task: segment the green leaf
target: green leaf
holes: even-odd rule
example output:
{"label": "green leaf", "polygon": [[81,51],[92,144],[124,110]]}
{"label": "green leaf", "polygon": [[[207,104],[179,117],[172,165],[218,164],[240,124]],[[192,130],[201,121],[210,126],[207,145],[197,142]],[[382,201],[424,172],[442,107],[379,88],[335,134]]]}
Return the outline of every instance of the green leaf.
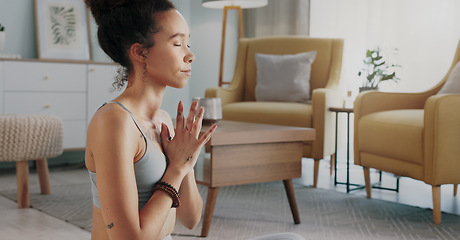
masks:
{"label": "green leaf", "polygon": [[392,80],[393,80],[393,77],[394,79],[396,74],[394,71],[392,74],[386,75],[388,74],[383,74],[381,80],[381,81]]}
{"label": "green leaf", "polygon": [[367,49],[366,56],[366,57],[370,58],[373,52],[374,51],[368,50]]}

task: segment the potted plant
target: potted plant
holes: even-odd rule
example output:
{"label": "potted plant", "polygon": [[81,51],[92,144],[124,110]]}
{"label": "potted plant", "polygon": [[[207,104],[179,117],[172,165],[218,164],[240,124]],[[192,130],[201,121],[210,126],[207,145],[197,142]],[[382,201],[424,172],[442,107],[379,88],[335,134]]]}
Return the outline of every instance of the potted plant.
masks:
{"label": "potted plant", "polygon": [[[402,67],[399,65],[391,64],[383,57],[381,49],[378,47],[375,49],[368,49],[366,52],[366,56],[363,60],[364,66],[362,70],[358,74],[359,77],[365,77],[363,81],[362,87],[360,87],[360,91],[371,90],[377,90],[380,83],[386,81],[392,81],[397,82],[401,79],[396,76],[396,70],[394,69]],[[394,50],[397,51],[397,49]]]}
{"label": "potted plant", "polygon": [[5,29],[4,24],[3,26],[0,22],[0,52],[3,48],[5,43],[6,38],[5,35]]}

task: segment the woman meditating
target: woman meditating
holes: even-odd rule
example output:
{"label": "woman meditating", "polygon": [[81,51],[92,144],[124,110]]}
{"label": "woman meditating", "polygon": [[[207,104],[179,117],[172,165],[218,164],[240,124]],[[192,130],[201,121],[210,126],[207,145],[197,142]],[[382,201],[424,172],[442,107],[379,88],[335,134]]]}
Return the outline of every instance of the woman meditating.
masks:
{"label": "woman meditating", "polygon": [[101,47],[112,60],[123,67],[116,79],[114,86],[120,88],[126,85],[126,89],[116,98],[102,106],[94,115],[88,127],[85,161],[90,177],[93,197],[92,240],[110,239],[115,240],[147,239],[152,240],[170,239],[177,219],[182,224],[191,230],[200,222],[203,202],[196,185],[193,167],[202,148],[216,130],[218,125],[214,125],[200,137],[200,132],[204,109],[197,109],[197,102],[192,103],[188,116],[184,116],[184,107],[182,101],[178,104],[175,129],[168,113],[160,109],[166,87],[183,88],[191,74],[191,65],[195,58],[190,49],[189,43],[190,33],[187,23],[171,2],[166,0],[85,0],[98,26],[98,39]]}

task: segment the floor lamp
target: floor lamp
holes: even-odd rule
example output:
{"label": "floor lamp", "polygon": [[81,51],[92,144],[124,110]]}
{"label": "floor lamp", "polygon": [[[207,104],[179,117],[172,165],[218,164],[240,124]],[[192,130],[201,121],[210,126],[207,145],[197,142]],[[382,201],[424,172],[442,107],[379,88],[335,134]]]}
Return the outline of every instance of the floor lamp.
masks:
{"label": "floor lamp", "polygon": [[249,8],[257,8],[265,6],[268,4],[268,0],[202,0],[202,5],[203,7],[219,9],[223,9],[223,18],[222,33],[221,54],[220,58],[219,79],[219,87],[224,84],[228,84],[231,82],[223,82],[223,64],[224,58],[225,40],[226,28],[227,10],[236,10],[238,13],[238,18],[239,38],[243,38],[243,24],[242,9]]}

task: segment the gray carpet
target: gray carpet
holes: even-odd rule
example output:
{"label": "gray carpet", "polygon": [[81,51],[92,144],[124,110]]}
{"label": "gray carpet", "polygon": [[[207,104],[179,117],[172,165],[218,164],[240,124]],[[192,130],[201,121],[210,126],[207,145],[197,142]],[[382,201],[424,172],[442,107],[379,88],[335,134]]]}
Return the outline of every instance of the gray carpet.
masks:
{"label": "gray carpet", "polygon": [[[265,234],[288,231],[297,233],[309,239],[460,239],[460,216],[442,213],[442,225],[433,225],[432,220],[432,213],[431,209],[425,209],[378,200],[328,190],[314,189],[294,184],[295,191],[302,224],[294,225],[282,182],[265,183],[228,187],[224,187],[220,189],[208,239],[247,239]],[[53,186],[52,195],[42,195],[32,189],[31,196],[32,207],[63,220],[67,221],[84,229],[90,231],[91,227],[91,196],[89,184],[72,184],[74,185]],[[199,237],[201,226],[201,222],[195,230],[188,230],[178,224],[173,235],[173,239],[178,240],[204,239]],[[7,198],[16,200],[16,190],[7,190],[0,193]],[[206,199],[207,188],[199,186],[203,199]]]}

